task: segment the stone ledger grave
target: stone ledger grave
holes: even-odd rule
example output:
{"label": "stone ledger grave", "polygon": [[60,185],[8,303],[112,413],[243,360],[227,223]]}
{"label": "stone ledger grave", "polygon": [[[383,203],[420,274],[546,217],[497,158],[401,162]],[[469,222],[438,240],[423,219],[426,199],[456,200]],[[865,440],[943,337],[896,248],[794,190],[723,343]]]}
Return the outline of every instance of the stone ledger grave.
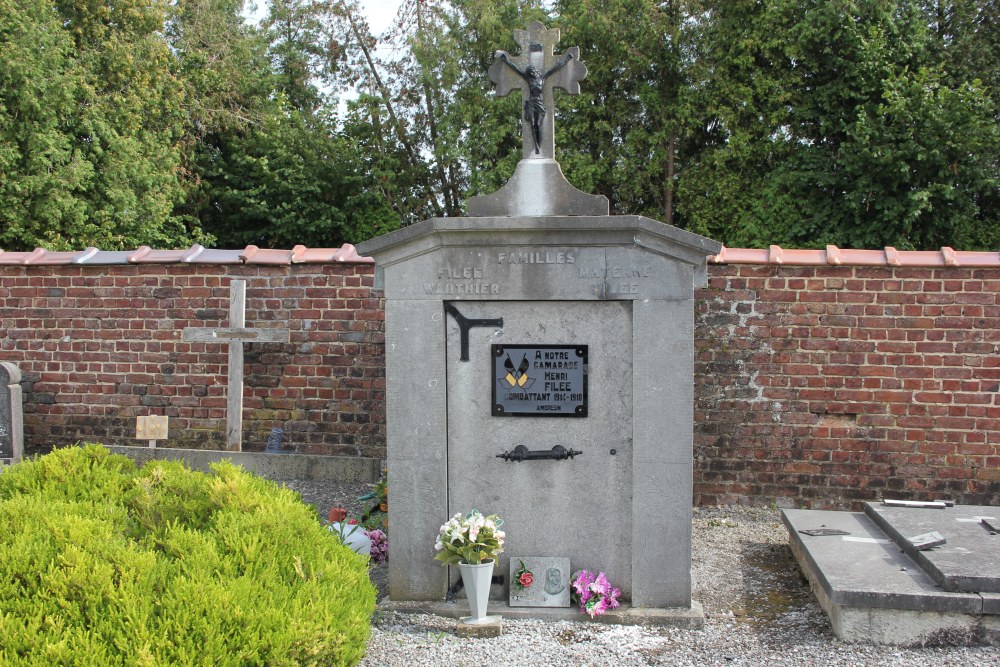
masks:
{"label": "stone ledger grave", "polygon": [[23,457],[23,415],[21,379],[20,369],[15,364],[8,362],[0,362],[0,465],[16,463]]}
{"label": "stone ledger grave", "polygon": [[[992,519],[1000,521],[1000,507],[958,506],[927,509],[912,507],[892,507],[879,503],[865,503],[864,513],[805,510],[783,510],[783,520],[789,531],[791,548],[838,637],[851,641],[904,645],[949,644],[1000,644],[1000,536],[988,528]],[[945,543],[926,549],[920,539],[930,533],[938,533]]]}
{"label": "stone ledger grave", "polygon": [[581,193],[567,183],[552,154],[552,85],[575,91],[586,70],[575,49],[553,56],[559,32],[536,23],[515,33],[522,50],[518,57],[499,52],[491,74],[500,94],[519,85],[526,96],[522,122],[523,158],[510,182],[500,192],[470,201],[470,218],[430,219],[360,245],[359,251],[376,259],[376,283],[385,293],[388,481],[394,557],[389,561],[389,596],[392,603],[459,617],[465,606],[441,602],[460,575],[434,561],[433,539],[448,516],[475,508],[504,518],[508,544],[496,566],[490,613],[509,617],[580,618],[570,607],[510,607],[510,557],[569,558],[571,570],[604,571],[628,604],[600,620],[700,626],[704,615],[691,598],[691,548],[694,286],[706,280],[706,257],[721,250],[718,243],[641,216],[608,216],[607,199]]}

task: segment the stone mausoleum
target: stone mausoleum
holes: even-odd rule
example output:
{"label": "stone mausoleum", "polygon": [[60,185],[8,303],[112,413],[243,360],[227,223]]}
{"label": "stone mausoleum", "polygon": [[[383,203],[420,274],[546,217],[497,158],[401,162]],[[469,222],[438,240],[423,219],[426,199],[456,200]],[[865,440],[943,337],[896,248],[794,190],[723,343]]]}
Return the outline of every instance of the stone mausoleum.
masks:
{"label": "stone mausoleum", "polygon": [[[393,548],[389,584],[391,601],[427,604],[443,601],[458,575],[434,561],[433,541],[440,525],[452,514],[476,509],[503,517],[508,543],[494,573],[508,573],[510,556],[569,558],[571,569],[603,570],[629,603],[617,617],[659,619],[665,623],[700,624],[700,606],[691,601],[691,551],[694,287],[705,282],[707,257],[722,249],[716,242],[640,216],[609,216],[606,198],[584,194],[567,183],[553,154],[552,87],[575,93],[586,71],[576,48],[554,56],[558,33],[536,23],[514,34],[522,49],[517,57],[500,52],[490,72],[500,95],[520,88],[524,91],[523,158],[510,182],[495,194],[471,199],[468,218],[431,219],[362,244],[358,250],[376,259],[376,285],[385,288],[387,456]],[[508,615],[567,614],[570,610],[506,607],[509,582],[495,577],[492,608]]]}

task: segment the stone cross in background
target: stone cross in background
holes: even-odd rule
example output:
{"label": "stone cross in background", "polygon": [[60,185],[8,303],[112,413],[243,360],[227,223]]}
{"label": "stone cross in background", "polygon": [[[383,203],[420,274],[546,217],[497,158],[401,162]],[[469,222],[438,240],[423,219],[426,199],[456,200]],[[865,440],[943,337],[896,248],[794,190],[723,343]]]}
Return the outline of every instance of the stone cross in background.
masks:
{"label": "stone cross in background", "polygon": [[8,460],[12,463],[19,461],[23,456],[23,432],[21,374],[17,366],[9,362],[0,362],[0,460]]}
{"label": "stone cross in background", "polygon": [[560,38],[560,29],[547,29],[540,22],[532,22],[526,30],[514,30],[514,37],[520,47],[520,55],[515,59],[504,51],[497,51],[495,60],[488,73],[496,86],[497,97],[504,97],[514,90],[521,89],[524,99],[522,133],[524,158],[536,157],[554,159],[554,101],[553,88],[558,87],[573,95],[581,93],[579,83],[587,75],[587,68],[580,60],[579,47],[572,47],[560,56],[555,56],[552,51]]}
{"label": "stone cross in background", "polygon": [[289,332],[288,328],[245,328],[245,307],[246,281],[234,279],[231,283],[230,300],[229,327],[207,328],[187,327],[182,332],[182,340],[189,342],[224,343],[229,345],[227,397],[226,441],[229,450],[241,451],[242,433],[243,380],[244,342],[289,342]]}

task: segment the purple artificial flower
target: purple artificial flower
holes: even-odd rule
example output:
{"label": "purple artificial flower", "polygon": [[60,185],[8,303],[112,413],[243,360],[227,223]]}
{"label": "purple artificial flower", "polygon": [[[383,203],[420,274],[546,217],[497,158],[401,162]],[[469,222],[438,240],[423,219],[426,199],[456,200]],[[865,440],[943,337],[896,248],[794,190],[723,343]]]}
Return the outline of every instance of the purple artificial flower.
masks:
{"label": "purple artificial flower", "polygon": [[385,533],[379,529],[373,529],[367,533],[371,542],[370,551],[370,555],[373,561],[377,563],[385,562],[388,557],[388,542]]}
{"label": "purple artificial flower", "polygon": [[599,602],[595,605],[591,613],[591,617],[605,613],[608,608],[608,604],[606,598],[601,598]]}
{"label": "purple artificial flower", "polygon": [[621,590],[617,588],[613,588],[611,594],[609,598],[609,604],[610,608],[615,609],[619,607],[620,605],[618,598],[621,594]]}

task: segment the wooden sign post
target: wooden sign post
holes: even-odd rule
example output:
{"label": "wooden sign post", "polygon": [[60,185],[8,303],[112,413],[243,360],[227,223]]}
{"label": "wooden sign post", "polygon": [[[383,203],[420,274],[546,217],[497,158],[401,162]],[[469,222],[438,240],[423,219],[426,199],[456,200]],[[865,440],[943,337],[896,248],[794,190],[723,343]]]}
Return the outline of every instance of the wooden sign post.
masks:
{"label": "wooden sign post", "polygon": [[189,342],[222,343],[228,344],[228,381],[227,386],[226,439],[229,450],[241,451],[242,433],[243,380],[244,342],[289,342],[289,332],[288,328],[246,328],[245,321],[246,280],[232,280],[231,285],[230,298],[229,327],[211,328],[187,327],[182,332],[182,340]]}

